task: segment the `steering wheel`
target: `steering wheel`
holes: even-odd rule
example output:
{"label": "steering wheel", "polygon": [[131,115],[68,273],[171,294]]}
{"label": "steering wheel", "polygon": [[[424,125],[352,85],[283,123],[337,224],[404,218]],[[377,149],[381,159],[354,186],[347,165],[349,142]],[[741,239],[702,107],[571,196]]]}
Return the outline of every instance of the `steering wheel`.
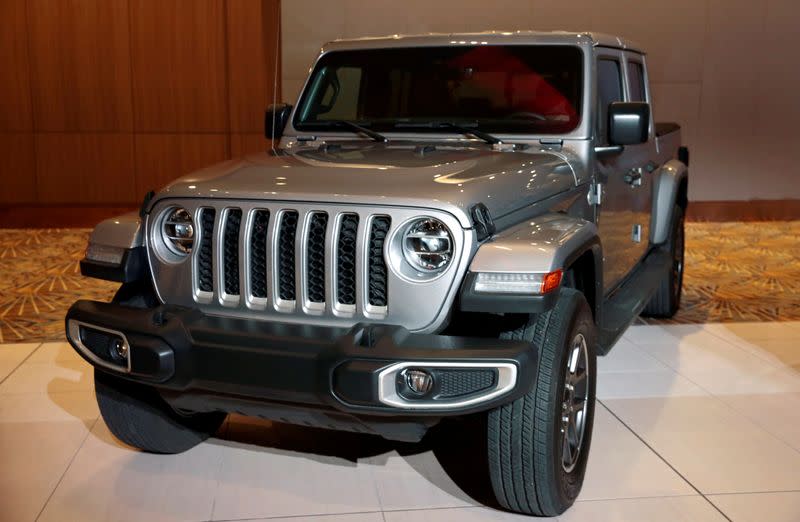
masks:
{"label": "steering wheel", "polygon": [[538,113],[532,112],[522,111],[524,112],[516,112],[511,114],[506,118],[511,119],[533,119],[541,121],[545,121],[548,119],[543,115]]}

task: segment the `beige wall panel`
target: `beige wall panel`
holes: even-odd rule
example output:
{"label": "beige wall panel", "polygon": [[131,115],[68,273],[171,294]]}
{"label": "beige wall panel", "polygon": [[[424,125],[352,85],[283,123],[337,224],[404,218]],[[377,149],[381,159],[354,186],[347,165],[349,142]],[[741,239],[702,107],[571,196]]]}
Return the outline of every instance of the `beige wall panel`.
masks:
{"label": "beige wall panel", "polygon": [[[306,0],[304,1],[286,1],[281,4],[282,66],[282,78],[289,80],[299,81],[305,78],[309,68],[318,54],[322,43],[344,37],[347,13],[343,7],[343,3],[320,0]],[[285,94],[293,98],[297,93],[286,89]]]}
{"label": "beige wall panel", "polygon": [[651,77],[654,81],[665,82],[696,82],[701,80],[703,68],[703,52],[706,22],[706,5],[704,1],[690,0],[651,1],[635,0],[598,0],[593,3],[591,29],[625,37],[633,40],[644,46],[647,53]]}

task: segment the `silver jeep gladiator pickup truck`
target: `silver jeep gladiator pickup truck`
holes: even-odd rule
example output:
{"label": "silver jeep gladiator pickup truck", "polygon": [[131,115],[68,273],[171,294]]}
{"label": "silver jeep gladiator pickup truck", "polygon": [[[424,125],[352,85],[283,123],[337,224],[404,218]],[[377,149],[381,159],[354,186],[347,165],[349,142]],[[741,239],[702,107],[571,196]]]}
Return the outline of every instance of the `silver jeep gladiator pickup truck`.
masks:
{"label": "silver jeep gladiator pickup truck", "polygon": [[569,508],[581,490],[590,446],[595,403],[596,356],[605,354],[639,313],[671,317],[681,297],[688,158],[678,125],[653,123],[644,51],[623,39],[590,33],[494,32],[336,41],[323,47],[296,105],[274,104],[266,111],[265,134],[275,143],[273,150],[196,171],[147,196],[139,212],[103,222],[93,232],[81,268],[84,275],[123,283],[112,303],[77,301],[66,314],[66,334],[73,347],[94,366],[97,401],[107,426],[120,440],[148,452],[173,453],[187,450],[215,432],[228,411],[316,427],[375,434],[394,440],[417,441],[436,423],[455,418],[479,429],[484,459],[473,468],[486,473],[497,503],[511,511],[554,516]]}

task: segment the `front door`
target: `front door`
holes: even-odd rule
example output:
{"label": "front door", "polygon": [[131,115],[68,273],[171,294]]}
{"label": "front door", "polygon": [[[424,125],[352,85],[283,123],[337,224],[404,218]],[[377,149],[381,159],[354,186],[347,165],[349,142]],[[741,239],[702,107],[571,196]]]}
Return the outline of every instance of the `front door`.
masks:
{"label": "front door", "polygon": [[[603,280],[605,293],[610,291],[619,284],[635,265],[640,256],[641,244],[645,240],[643,235],[639,238],[635,237],[637,220],[635,209],[637,188],[627,175],[635,162],[626,148],[622,153],[598,155],[595,162],[596,178],[603,190],[601,203],[597,209],[596,220],[603,248],[604,262]],[[597,48],[597,104],[596,147],[608,146],[608,108],[611,103],[617,101],[625,101],[625,83],[623,54],[620,50]]]}

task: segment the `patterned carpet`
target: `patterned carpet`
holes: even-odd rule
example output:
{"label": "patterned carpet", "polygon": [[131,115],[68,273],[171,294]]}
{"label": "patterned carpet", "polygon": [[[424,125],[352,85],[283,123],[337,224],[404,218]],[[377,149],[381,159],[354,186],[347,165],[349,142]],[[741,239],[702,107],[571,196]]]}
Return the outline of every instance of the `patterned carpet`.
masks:
{"label": "patterned carpet", "polygon": [[[800,320],[800,221],[761,223],[687,223],[687,244],[684,294],[681,311],[669,323],[685,323]],[[0,229],[0,343],[26,342],[63,339],[63,316],[71,303],[78,298],[109,300],[117,288],[116,284],[84,278],[80,275],[78,264],[83,255],[89,231],[74,229],[22,230]],[[644,318],[647,323],[659,322]]]}

